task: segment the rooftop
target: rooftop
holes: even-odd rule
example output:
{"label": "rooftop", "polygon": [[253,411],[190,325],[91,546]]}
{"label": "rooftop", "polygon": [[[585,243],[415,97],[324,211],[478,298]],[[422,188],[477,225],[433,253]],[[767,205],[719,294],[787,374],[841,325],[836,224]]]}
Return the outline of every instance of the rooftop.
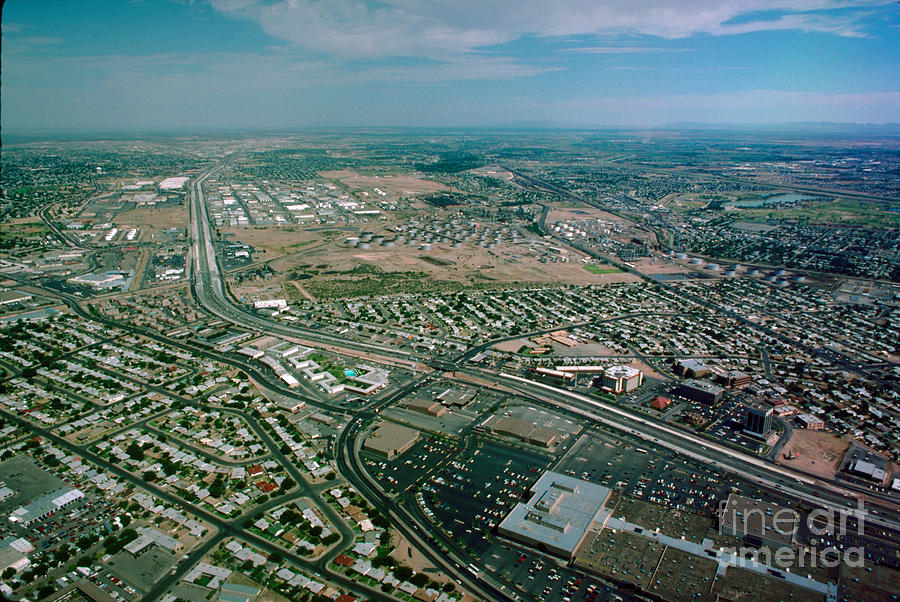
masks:
{"label": "rooftop", "polygon": [[548,550],[571,556],[601,511],[610,493],[608,488],[597,485],[559,473],[547,472],[531,488],[533,495],[528,502],[517,504],[500,525],[500,530],[508,535],[546,546]]}

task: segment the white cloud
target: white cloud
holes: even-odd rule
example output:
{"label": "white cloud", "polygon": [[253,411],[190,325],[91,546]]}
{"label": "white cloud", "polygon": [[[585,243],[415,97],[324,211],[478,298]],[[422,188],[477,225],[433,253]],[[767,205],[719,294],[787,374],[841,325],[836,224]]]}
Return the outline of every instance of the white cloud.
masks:
{"label": "white cloud", "polygon": [[791,30],[824,32],[844,36],[858,36],[862,31],[858,21],[867,6],[890,4],[886,0],[682,0],[676,3],[669,0],[620,0],[611,2],[592,0],[490,0],[385,0],[376,4],[352,0],[277,0],[273,2],[254,2],[250,0],[211,0],[214,7],[223,12],[256,20],[267,33],[303,47],[341,57],[422,56],[436,58],[455,58],[483,47],[510,42],[526,35],[545,37],[620,34],[638,34],[673,39],[701,34],[728,35],[768,30]]}

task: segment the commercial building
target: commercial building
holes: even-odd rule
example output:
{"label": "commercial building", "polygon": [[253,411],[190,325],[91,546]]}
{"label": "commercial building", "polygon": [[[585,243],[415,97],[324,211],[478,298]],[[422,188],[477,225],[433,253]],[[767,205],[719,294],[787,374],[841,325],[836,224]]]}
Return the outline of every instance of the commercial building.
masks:
{"label": "commercial building", "polygon": [[448,411],[448,408],[443,405],[439,402],[420,398],[414,398],[403,401],[403,406],[413,411],[432,416],[439,417]]}
{"label": "commercial building", "polygon": [[561,371],[553,369],[541,367],[533,368],[534,373],[546,378],[563,382],[569,382],[574,380],[575,376],[573,373]]}
{"label": "commercial building", "polygon": [[486,425],[492,432],[497,434],[511,436],[533,445],[537,445],[543,447],[549,447],[555,443],[559,437],[560,433],[559,430],[538,426],[529,421],[508,416],[502,416],[493,421],[489,421]]}
{"label": "commercial building", "polygon": [[610,493],[608,488],[555,472],[547,472],[531,487],[532,497],[528,502],[517,504],[501,523],[498,528],[500,534],[567,559],[573,559],[576,549],[580,546],[592,524],[599,518]]}
{"label": "commercial building", "polygon": [[741,538],[750,545],[759,546],[764,545],[773,548],[791,546],[799,526],[800,518],[797,512],[793,509],[735,494],[731,494],[719,510],[719,532]]}
{"label": "commercial building", "polygon": [[26,568],[31,564],[28,555],[34,550],[34,546],[26,539],[17,537],[13,535],[0,541],[0,572],[3,572],[10,568],[18,572]]}
{"label": "commercial building", "polygon": [[661,411],[666,409],[671,403],[671,399],[661,396],[657,396],[650,403],[651,407],[657,410]]}
{"label": "commercial building", "polygon": [[106,289],[118,287],[123,287],[130,281],[130,274],[114,271],[100,273],[102,274],[89,273],[67,279],[67,283],[78,285],[88,286],[99,289]]}
{"label": "commercial building", "polygon": [[138,528],[138,537],[126,545],[124,549],[133,556],[138,556],[152,545],[156,545],[161,548],[172,553],[178,552],[184,547],[178,540],[166,535],[155,529],[148,527]]}
{"label": "commercial building", "polygon": [[697,380],[693,379],[687,379],[680,384],[676,391],[677,394],[685,398],[707,404],[712,404],[720,401],[724,393],[724,389],[708,381]]}
{"label": "commercial building", "polygon": [[858,459],[851,461],[847,468],[848,472],[856,476],[860,476],[879,483],[883,483],[887,472],[882,468],[878,467],[875,463],[869,461]]}
{"label": "commercial building", "polygon": [[69,506],[78,500],[84,498],[84,494],[80,490],[67,488],[63,488],[39,497],[28,504],[19,508],[11,513],[7,520],[27,526],[36,521],[47,517],[59,510]]}
{"label": "commercial building", "polygon": [[625,392],[629,392],[639,387],[643,381],[643,373],[639,370],[630,366],[619,365],[606,368],[600,378],[600,386],[603,390],[617,394]]}
{"label": "commercial building", "polygon": [[811,430],[824,430],[824,421],[820,418],[812,414],[804,413],[796,416],[796,422],[804,428]]}
{"label": "commercial building", "polygon": [[715,378],[716,382],[717,382],[728,388],[740,388],[750,384],[751,380],[751,376],[749,374],[735,370],[729,370],[731,371],[717,372]]}
{"label": "commercial building", "polygon": [[466,405],[474,399],[475,394],[471,392],[460,391],[453,389],[447,389],[435,397],[435,402],[436,401],[446,406],[455,407],[462,407]]}
{"label": "commercial building", "polygon": [[386,458],[391,459],[408,451],[419,440],[419,431],[390,422],[382,422],[378,429],[369,435],[364,442],[363,449],[380,455]]}
{"label": "commercial building", "polygon": [[702,361],[694,359],[684,359],[675,361],[674,369],[677,374],[691,378],[701,378],[711,374],[711,369],[705,364]]}
{"label": "commercial building", "polygon": [[774,411],[772,407],[762,403],[754,402],[747,406],[744,427],[744,432],[753,436],[764,438],[771,431],[772,418]]}

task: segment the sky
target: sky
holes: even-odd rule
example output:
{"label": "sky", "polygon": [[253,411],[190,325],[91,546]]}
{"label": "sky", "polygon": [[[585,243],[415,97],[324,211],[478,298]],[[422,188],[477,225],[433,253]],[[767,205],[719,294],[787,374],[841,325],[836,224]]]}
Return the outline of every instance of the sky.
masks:
{"label": "sky", "polygon": [[2,68],[0,75],[0,125],[8,132],[71,130],[175,130],[328,127],[553,127],[656,126],[683,122],[757,124],[792,122],[900,123],[900,3],[888,0],[197,0],[5,0],[2,9]]}

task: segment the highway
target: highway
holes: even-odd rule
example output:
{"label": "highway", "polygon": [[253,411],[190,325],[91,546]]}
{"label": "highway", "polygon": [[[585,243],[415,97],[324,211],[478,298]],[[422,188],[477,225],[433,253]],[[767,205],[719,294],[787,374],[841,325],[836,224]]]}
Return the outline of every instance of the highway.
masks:
{"label": "highway", "polygon": [[310,339],[314,344],[335,346],[384,356],[409,362],[410,352],[380,345],[350,340],[334,335],[296,326],[289,326],[262,318],[232,303],[228,296],[214,246],[202,188],[202,182],[218,171],[221,166],[206,171],[192,182],[190,200],[190,225],[192,258],[191,273],[192,294],[197,302],[211,313],[226,321],[248,328],[262,330],[274,334]]}
{"label": "highway", "polygon": [[[468,350],[456,358],[432,358],[427,362],[434,367],[454,375],[460,372],[504,384],[528,398],[537,399],[586,418],[635,435],[680,454],[798,498],[810,504],[855,514],[864,513],[866,521],[896,529],[900,523],[858,510],[846,500],[856,498],[856,493],[841,484],[824,482],[667,425],[659,424],[632,413],[581,395],[515,376],[474,369],[465,365],[469,358],[495,341]],[[489,600],[515,599],[515,594],[482,572],[474,576],[464,569],[470,560],[459,556],[446,542],[439,542],[431,526],[425,524],[384,492],[368,474],[359,457],[361,435],[380,409],[387,407],[420,385],[427,377],[421,377],[388,397],[362,405],[335,440],[335,457],[340,474],[356,488],[441,570],[474,593]],[[293,337],[308,339],[319,345],[336,346],[398,359],[409,358],[408,352],[356,341],[350,341],[337,336],[269,321],[234,305],[228,297],[214,247],[202,190],[202,182],[220,168],[213,168],[192,182],[190,206],[192,265],[192,290],[197,302],[218,317],[242,327]],[[702,300],[692,299],[699,304],[723,311]],[[554,192],[581,199],[551,186]],[[771,336],[785,338],[780,333],[766,332]],[[630,266],[623,266],[628,272],[635,272]],[[620,262],[603,257],[615,265]]]}
{"label": "highway", "polygon": [[[192,182],[190,204],[192,268],[191,281],[193,294],[199,304],[222,319],[240,326],[288,336],[312,338],[322,344],[340,346],[400,358],[408,357],[410,353],[381,346],[345,340],[339,337],[270,322],[234,306],[227,297],[214,247],[203,195],[202,182],[222,167],[216,167],[205,172]],[[467,563],[451,557],[431,540],[426,526],[419,524],[411,515],[401,516],[404,511],[365,478],[365,472],[356,454],[364,418],[373,416],[376,408],[371,406],[361,408],[339,436],[335,455],[340,474],[362,493],[380,511],[393,519],[392,523],[420,549],[439,568],[458,583],[464,584],[473,592],[479,592],[487,600],[499,600],[514,599],[486,581],[472,576],[463,568]],[[379,402],[379,406],[387,406],[416,387],[420,381],[415,381],[397,393]]]}

